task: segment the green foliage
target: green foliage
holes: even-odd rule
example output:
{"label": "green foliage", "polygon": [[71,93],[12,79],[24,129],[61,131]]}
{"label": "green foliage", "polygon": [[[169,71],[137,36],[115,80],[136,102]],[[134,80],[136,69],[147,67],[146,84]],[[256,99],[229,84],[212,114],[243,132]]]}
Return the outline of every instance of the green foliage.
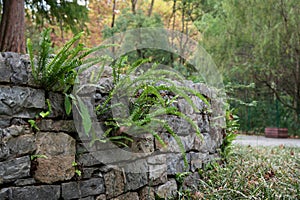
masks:
{"label": "green foliage", "polygon": [[232,147],[233,149],[232,142],[236,139],[237,135],[237,132],[239,128],[239,118],[238,116],[233,114],[233,110],[227,109],[226,112],[226,123],[225,136],[223,140],[223,142],[220,148],[221,152],[220,151],[223,160],[224,158],[224,161],[227,161],[228,157],[232,154]]}
{"label": "green foliage", "polygon": [[40,0],[25,0],[26,6],[26,11],[27,17],[31,19],[36,24],[44,28],[44,24],[48,22],[49,24],[54,25],[58,25],[68,30],[69,28],[73,33],[77,33],[85,27],[85,24],[88,20],[88,9],[86,6],[78,4],[78,1],[68,1],[48,0],[44,1]]}
{"label": "green foliage", "polygon": [[82,173],[81,170],[78,169],[78,163],[74,161],[72,163],[72,167],[76,168],[75,169],[75,174],[79,177],[81,177]]}
{"label": "green foliage", "polygon": [[46,99],[47,107],[48,105],[48,110],[46,112],[42,111],[37,115],[36,114],[35,120],[32,119],[28,120],[28,124],[29,123],[31,128],[36,131],[39,131],[40,130],[37,125],[36,122],[40,120],[42,118],[44,118],[50,115],[52,111],[52,109],[51,104],[49,99]]}
{"label": "green foliage", "polygon": [[37,131],[39,131],[39,129],[37,125],[36,124],[36,120],[31,119],[27,121],[29,122],[27,123],[29,123],[31,128]]}
{"label": "green foliage", "polygon": [[[115,85],[110,94],[104,102],[96,107],[97,116],[106,115],[113,110],[118,114],[113,116],[113,118],[106,121],[107,129],[104,135],[109,138],[122,139],[118,141],[128,145],[130,138],[125,132],[128,132],[136,134],[151,133],[164,146],[166,145],[163,140],[158,134],[158,130],[165,129],[176,141],[184,157],[185,165],[187,163],[184,146],[180,138],[169,125],[165,117],[168,116],[176,116],[185,120],[192,126],[198,137],[202,138],[198,126],[187,116],[179,111],[175,104],[178,98],[185,99],[188,104],[198,113],[198,110],[191,99],[191,95],[196,96],[208,104],[207,100],[199,93],[192,89],[183,86],[175,85],[174,80],[180,82],[184,80],[180,74],[174,71],[159,68],[159,65],[155,64],[148,69],[142,69],[141,64],[145,63],[148,60],[138,60],[133,65],[125,64],[127,62],[117,61],[118,66],[113,66]],[[131,79],[133,74],[138,74],[132,81]],[[123,61],[127,60],[126,56],[125,58],[121,58]],[[122,100],[127,99],[128,101],[123,102]],[[119,72],[125,73],[122,76]],[[98,140],[104,140],[98,138],[94,138]],[[126,142],[121,140],[123,139],[127,140]],[[141,74],[139,70],[143,70]],[[173,95],[165,95],[169,93]]]}
{"label": "green foliage", "polygon": [[201,173],[201,180],[200,178],[198,188],[191,199],[263,199],[299,199],[299,195],[300,181],[299,182],[300,173],[299,169],[300,165],[299,159],[300,153],[299,148],[265,147],[256,147],[236,146],[232,149],[234,153],[229,156],[227,164],[222,167],[215,167],[210,170],[206,170]]}
{"label": "green foliage", "polygon": [[[223,0],[218,2],[210,1],[203,3],[203,7],[202,12],[195,13],[198,17],[195,23],[203,34],[203,39],[201,43],[212,56],[220,70],[223,71],[225,83],[229,82],[233,85],[247,85],[255,83],[256,88],[249,90],[245,88],[238,88],[230,97],[234,99],[238,99],[242,102],[250,103],[254,101],[258,102],[256,107],[251,107],[231,101],[231,105],[238,108],[239,115],[241,116],[241,129],[247,131],[252,130],[262,130],[267,126],[275,126],[271,124],[278,121],[272,111],[276,103],[275,97],[288,115],[284,114],[278,117],[282,119],[278,126],[282,126],[286,122],[296,122],[299,128],[300,105],[299,90],[299,62],[300,52],[298,48],[300,44],[300,19],[299,17],[300,11],[297,0],[268,0],[260,2],[250,1]],[[297,128],[293,125],[286,124],[290,131],[297,132]],[[208,2],[212,2],[215,7],[207,5]]]}
{"label": "green foliage", "polygon": [[35,154],[30,156],[30,160],[34,160],[38,158],[43,158],[47,159],[49,158],[45,155],[41,154]]}
{"label": "green foliage", "polygon": [[84,59],[89,55],[94,52],[108,46],[101,46],[91,49],[85,47],[82,43],[78,43],[83,33],[80,33],[76,35],[62,47],[62,49],[55,55],[51,54],[53,53],[52,45],[49,34],[51,29],[46,29],[42,32],[39,47],[39,53],[37,57],[37,65],[35,64],[31,40],[28,38],[27,43],[28,52],[30,56],[32,71],[33,76],[35,81],[47,90],[58,91],[62,90],[66,93],[68,93],[74,84],[77,74],[78,73],[76,69],[80,66],[84,66],[83,70],[103,60],[103,57],[99,58],[94,58]]}
{"label": "green foliage", "polygon": [[74,83],[77,73],[75,68],[80,66],[80,65],[84,64],[82,59],[87,56],[90,50],[85,48],[83,44],[79,44],[72,48],[72,45],[80,39],[82,33],[78,34],[72,39],[64,45],[57,55],[53,55],[52,44],[50,38],[50,29],[47,29],[42,32],[39,47],[37,59],[37,65],[35,64],[31,40],[29,38],[27,41],[27,47],[31,62],[32,72],[34,79],[38,84],[42,86],[47,90],[53,90],[55,91],[64,89],[66,93]]}
{"label": "green foliage", "polygon": [[[134,29],[145,28],[163,28],[164,24],[161,18],[158,14],[154,13],[151,17],[147,16],[142,10],[138,10],[135,14],[131,13],[128,9],[125,9],[120,16],[116,19],[115,26],[111,27],[105,26],[102,32],[105,39],[112,37],[114,34],[121,33]],[[178,57],[168,52],[158,49],[152,49],[149,48],[145,49],[140,49],[126,54],[128,57],[128,62],[133,63],[137,60],[145,58],[151,58],[152,62],[156,62],[167,65],[172,65],[173,57]],[[149,41],[150,46],[153,37],[157,38],[161,38],[161,43],[166,45],[164,46],[169,46],[166,32],[162,32],[161,29],[157,30],[153,29],[154,30],[148,33],[142,34],[142,38],[140,38],[140,44],[144,43]],[[127,33],[123,43],[122,48],[127,49],[131,49],[133,43],[138,40],[137,35],[138,31],[134,31],[134,34]]]}

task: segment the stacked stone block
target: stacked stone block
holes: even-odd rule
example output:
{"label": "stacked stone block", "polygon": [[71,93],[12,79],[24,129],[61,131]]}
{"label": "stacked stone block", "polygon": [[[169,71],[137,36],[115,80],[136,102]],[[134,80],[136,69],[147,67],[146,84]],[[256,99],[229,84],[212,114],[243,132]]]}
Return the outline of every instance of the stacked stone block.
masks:
{"label": "stacked stone block", "polygon": [[[71,199],[100,200],[104,199],[125,200],[130,199],[134,200],[153,199],[157,196],[164,198],[176,196],[179,185],[176,181],[176,174],[187,171],[192,172],[182,186],[191,188],[196,185],[199,178],[197,170],[202,168],[204,164],[218,157],[217,150],[221,144],[224,119],[217,117],[223,114],[222,101],[216,97],[214,91],[203,84],[194,84],[190,81],[185,84],[200,91],[212,103],[210,111],[200,99],[192,97],[193,101],[201,112],[196,114],[182,98],[177,103],[178,109],[192,118],[199,126],[203,139],[195,135],[189,125],[180,119],[172,116],[166,118],[168,122],[180,137],[185,147],[188,166],[185,166],[183,156],[175,140],[163,131],[159,133],[167,145],[166,149],[150,134],[134,139],[131,151],[143,153],[129,158],[126,152],[120,154],[112,144],[98,143],[87,150],[85,142],[79,135],[71,115],[67,117],[64,111],[64,98],[63,94],[45,91],[41,86],[35,84],[31,73],[29,56],[6,52],[0,54],[0,199],[18,199],[22,200],[47,199]],[[99,83],[101,90],[97,91],[93,97],[95,101],[100,100],[113,88],[112,79],[110,71],[107,67],[104,76]],[[52,107],[51,115],[45,118],[38,117],[39,112],[48,110],[45,99],[49,99]],[[31,119],[35,120],[39,130],[33,129],[27,121]],[[124,158],[123,165],[113,163]],[[100,125],[108,116],[104,116],[99,119]],[[81,172],[80,176],[75,172],[77,169]],[[101,154],[104,160],[97,159]],[[134,169],[136,173],[132,173],[129,169]]]}

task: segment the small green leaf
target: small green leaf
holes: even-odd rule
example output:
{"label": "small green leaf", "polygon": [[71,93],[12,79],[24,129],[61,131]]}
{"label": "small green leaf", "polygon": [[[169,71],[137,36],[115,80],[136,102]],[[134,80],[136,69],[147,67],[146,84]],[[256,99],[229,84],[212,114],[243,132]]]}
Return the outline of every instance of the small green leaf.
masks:
{"label": "small green leaf", "polygon": [[48,117],[46,116],[50,115],[50,111],[45,112],[43,111],[38,114],[43,118]]}
{"label": "small green leaf", "polygon": [[91,131],[92,123],[91,118],[87,107],[80,98],[77,98],[78,104],[79,104],[80,112],[79,112],[81,116],[84,129],[84,130],[87,136],[88,134],[89,136],[90,129]]}
{"label": "small green leaf", "polygon": [[64,102],[65,110],[67,115],[70,115],[72,109],[72,105],[69,97],[66,93]]}
{"label": "small green leaf", "polygon": [[75,172],[78,176],[81,176],[82,172],[80,170],[76,169]]}

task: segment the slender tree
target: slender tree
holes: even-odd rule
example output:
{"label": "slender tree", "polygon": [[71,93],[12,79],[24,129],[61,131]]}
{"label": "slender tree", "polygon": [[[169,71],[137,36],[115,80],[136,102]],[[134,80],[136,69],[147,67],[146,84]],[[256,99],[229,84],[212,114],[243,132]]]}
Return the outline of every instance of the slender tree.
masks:
{"label": "slender tree", "polygon": [[152,13],[155,0],[151,0],[151,2],[148,12],[148,16],[150,17]]}
{"label": "slender tree", "polygon": [[78,31],[83,29],[84,25],[88,18],[87,16],[88,12],[87,7],[78,4],[76,0],[72,1],[60,0],[61,1],[55,0],[3,0],[1,21],[0,26],[0,51],[11,51],[21,53],[25,53],[25,11],[25,4],[29,9],[29,16],[35,16],[31,18],[35,20],[35,24],[38,24],[42,26],[47,22],[54,25],[59,24],[61,28],[66,27],[70,29],[74,32],[78,32]]}

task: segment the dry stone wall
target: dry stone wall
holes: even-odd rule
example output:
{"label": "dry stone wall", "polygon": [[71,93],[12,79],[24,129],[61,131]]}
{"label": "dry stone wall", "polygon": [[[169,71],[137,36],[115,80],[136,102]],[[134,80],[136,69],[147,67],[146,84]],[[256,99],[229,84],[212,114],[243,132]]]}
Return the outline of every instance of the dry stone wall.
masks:
{"label": "dry stone wall", "polygon": [[[175,117],[167,118],[168,122],[179,135],[184,145],[188,162],[188,168],[184,164],[183,155],[179,151],[177,142],[165,132],[159,133],[167,145],[165,149],[151,134],[135,139],[131,147],[132,151],[143,152],[142,156],[127,160],[124,160],[124,165],[114,165],[114,159],[122,158],[121,154],[116,155],[113,147],[104,143],[95,145],[92,149],[87,149],[75,126],[72,116],[66,116],[64,109],[64,98],[63,94],[52,92],[47,92],[33,82],[28,56],[8,52],[0,54],[0,199],[27,200],[42,199],[78,199],[93,200],[97,199],[132,200],[154,199],[156,195],[163,198],[175,196],[179,186],[175,178],[176,174],[187,170],[192,172],[183,184],[185,188],[195,186],[199,177],[197,171],[206,163],[219,157],[217,150],[222,143],[224,118],[216,118],[223,113],[222,102],[216,98],[214,91],[202,84],[186,83],[200,92],[211,102],[212,112],[208,112],[201,100],[194,99],[195,104],[203,111],[196,113],[182,100],[178,100],[178,109],[192,118],[200,128],[203,140],[196,136],[186,123]],[[100,100],[106,95],[113,86],[112,82],[111,73],[107,67],[106,77],[100,79],[101,90],[94,93],[94,101]],[[44,118],[37,117],[40,112],[47,110],[46,99],[50,100],[52,111],[48,117]],[[35,119],[38,130],[33,129],[27,121],[31,119]],[[109,160],[96,159],[102,155]],[[74,172],[81,171],[81,176]],[[127,169],[134,169],[134,173]]]}

